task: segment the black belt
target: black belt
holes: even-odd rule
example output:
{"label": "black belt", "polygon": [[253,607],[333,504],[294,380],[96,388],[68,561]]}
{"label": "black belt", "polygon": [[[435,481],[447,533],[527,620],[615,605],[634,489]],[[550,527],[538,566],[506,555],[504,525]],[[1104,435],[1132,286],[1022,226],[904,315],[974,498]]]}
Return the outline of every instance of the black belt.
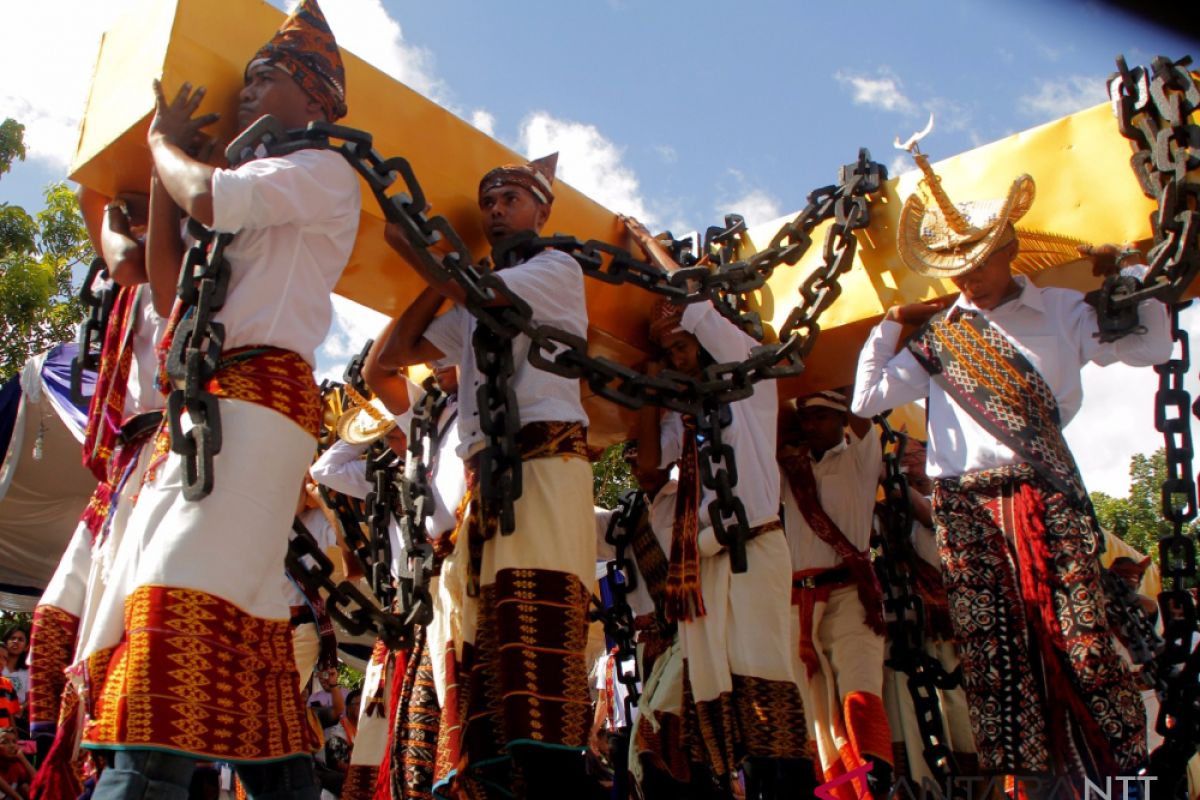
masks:
{"label": "black belt", "polygon": [[158,410],[136,415],[123,422],[119,437],[122,444],[127,444],[143,436],[152,432],[158,428],[163,418],[163,410]]}
{"label": "black belt", "polygon": [[842,566],[829,569],[819,573],[801,578],[793,579],[793,588],[814,589],[833,584],[843,584],[852,582],[851,570],[846,566]]}

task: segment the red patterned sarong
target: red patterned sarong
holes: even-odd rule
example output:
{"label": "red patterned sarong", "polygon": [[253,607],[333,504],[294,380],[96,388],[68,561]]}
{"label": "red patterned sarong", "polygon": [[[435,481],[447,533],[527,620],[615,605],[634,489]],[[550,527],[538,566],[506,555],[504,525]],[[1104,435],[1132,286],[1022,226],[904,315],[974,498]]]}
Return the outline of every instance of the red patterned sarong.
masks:
{"label": "red patterned sarong", "polygon": [[1145,710],[1128,667],[1117,653],[1100,582],[1097,533],[1090,517],[1027,465],[1021,464],[935,481],[934,502],[936,529],[950,609],[981,767],[986,773],[1070,775],[1080,785],[1085,774],[1096,780],[1108,775],[1132,774],[1146,759]]}

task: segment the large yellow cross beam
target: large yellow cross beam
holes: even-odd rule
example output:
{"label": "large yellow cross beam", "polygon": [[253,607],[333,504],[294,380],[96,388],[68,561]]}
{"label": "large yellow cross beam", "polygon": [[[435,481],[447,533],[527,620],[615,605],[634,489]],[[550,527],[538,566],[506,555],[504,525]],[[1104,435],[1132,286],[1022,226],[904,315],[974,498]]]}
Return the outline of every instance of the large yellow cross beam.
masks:
{"label": "large yellow cross beam", "polygon": [[[150,161],[144,138],[153,105],[150,80],[160,76],[169,94],[185,81],[209,87],[201,112],[221,112],[218,133],[229,139],[245,62],[276,29],[284,15],[262,0],[145,0],[103,36],[70,178],[104,194],[147,189]],[[1152,204],[1143,197],[1128,165],[1130,146],[1118,133],[1108,106],[1099,106],[935,164],[952,198],[1002,197],[1016,172],[1029,172],[1037,181],[1038,199],[1023,225],[1091,241],[1137,241],[1149,239]],[[349,115],[341,123],[374,133],[376,149],[385,156],[401,155],[410,161],[432,204],[432,213],[446,215],[478,256],[487,251],[477,220],[476,189],[480,176],[493,166],[520,160],[521,156],[352,54],[345,53]],[[895,252],[895,226],[902,200],[916,187],[917,172],[888,181],[882,194],[873,201],[871,227],[858,234],[860,245],[854,268],[843,280],[844,294],[821,318],[822,331],[804,376],[785,383],[785,395],[850,382],[856,353],[870,327],[891,303],[949,295],[954,287],[906,273]],[[397,315],[420,292],[420,279],[384,244],[382,213],[364,186],[363,212],[356,248],[336,292],[388,315]],[[591,352],[635,365],[646,357],[645,318],[653,298],[639,289],[591,281],[587,284]],[[562,183],[546,230],[630,246],[614,213]],[[820,261],[822,228],[808,256],[796,267],[779,269],[757,299],[766,320],[779,327],[797,300],[797,287]],[[593,443],[604,444],[624,437],[632,417],[608,402],[589,398]],[[1087,289],[1096,283],[1078,263],[1037,277],[1041,281]],[[743,255],[767,244],[784,219],[751,229]]]}

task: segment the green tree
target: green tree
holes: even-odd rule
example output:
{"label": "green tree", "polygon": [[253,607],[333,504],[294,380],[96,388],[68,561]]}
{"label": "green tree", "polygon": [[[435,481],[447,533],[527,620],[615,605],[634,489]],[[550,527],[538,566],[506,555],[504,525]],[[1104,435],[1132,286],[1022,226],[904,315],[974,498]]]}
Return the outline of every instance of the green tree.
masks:
{"label": "green tree", "polygon": [[593,495],[596,505],[611,509],[616,507],[621,494],[628,489],[635,488],[637,484],[628,465],[623,458],[624,450],[623,445],[619,443],[607,448],[598,460],[592,463],[593,479]]}
{"label": "green tree", "polygon": [[[0,381],[5,381],[17,374],[28,358],[58,342],[72,340],[83,313],[72,278],[75,268],[94,257],[74,196],[64,182],[48,186],[44,193],[45,207],[33,217],[19,206],[0,201]],[[0,124],[0,177],[9,171],[14,160],[25,160],[24,127],[10,118]]]}
{"label": "green tree", "polygon": [[[1150,456],[1135,453],[1130,462],[1130,489],[1128,498],[1115,498],[1101,492],[1092,492],[1091,496],[1100,524],[1127,543],[1158,561],[1157,540],[1173,532],[1173,525],[1163,518],[1161,508],[1161,486],[1167,475],[1165,448],[1161,448]],[[1184,532],[1195,536],[1200,529],[1200,525],[1194,522],[1184,527]],[[1183,498],[1175,498],[1176,505],[1182,505]]]}

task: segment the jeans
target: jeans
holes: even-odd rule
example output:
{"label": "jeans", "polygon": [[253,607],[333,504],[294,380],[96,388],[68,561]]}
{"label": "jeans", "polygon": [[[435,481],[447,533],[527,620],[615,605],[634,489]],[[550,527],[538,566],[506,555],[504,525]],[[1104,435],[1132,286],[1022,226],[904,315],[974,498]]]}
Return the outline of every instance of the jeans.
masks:
{"label": "jeans", "polygon": [[[92,800],[188,800],[190,782],[195,766],[195,759],[177,754],[141,749],[106,752],[103,757],[107,764],[93,793]],[[239,764],[234,767],[251,800],[319,800],[320,794],[310,755],[300,755],[275,762],[256,764]]]}

